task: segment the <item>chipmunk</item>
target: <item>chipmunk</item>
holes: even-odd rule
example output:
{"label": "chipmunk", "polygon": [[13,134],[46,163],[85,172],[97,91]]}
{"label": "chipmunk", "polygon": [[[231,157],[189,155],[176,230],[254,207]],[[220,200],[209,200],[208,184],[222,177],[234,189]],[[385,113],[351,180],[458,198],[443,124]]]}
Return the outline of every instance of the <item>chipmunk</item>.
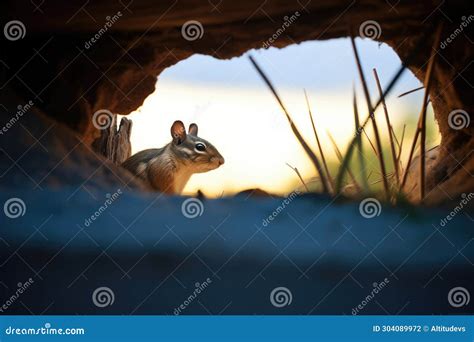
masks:
{"label": "chipmunk", "polygon": [[122,166],[144,181],[154,189],[169,194],[180,194],[191,176],[195,173],[203,173],[216,169],[224,163],[224,159],[215,147],[207,141],[198,137],[198,127],[194,122],[189,126],[188,135],[182,121],[177,120],[171,125],[171,131],[172,141],[161,148],[144,150],[135,154],[122,163]]}

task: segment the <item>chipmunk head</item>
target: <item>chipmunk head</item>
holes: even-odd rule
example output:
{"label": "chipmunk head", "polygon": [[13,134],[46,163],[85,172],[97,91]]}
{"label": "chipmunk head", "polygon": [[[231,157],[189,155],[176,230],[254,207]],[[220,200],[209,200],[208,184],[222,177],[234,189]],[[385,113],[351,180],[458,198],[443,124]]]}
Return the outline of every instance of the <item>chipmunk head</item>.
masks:
{"label": "chipmunk head", "polygon": [[171,128],[171,135],[173,139],[170,145],[173,152],[186,166],[191,168],[193,173],[201,173],[216,169],[224,163],[224,158],[212,144],[206,140],[198,137],[198,126],[194,123],[190,124],[188,134],[183,123],[179,120],[174,122]]}

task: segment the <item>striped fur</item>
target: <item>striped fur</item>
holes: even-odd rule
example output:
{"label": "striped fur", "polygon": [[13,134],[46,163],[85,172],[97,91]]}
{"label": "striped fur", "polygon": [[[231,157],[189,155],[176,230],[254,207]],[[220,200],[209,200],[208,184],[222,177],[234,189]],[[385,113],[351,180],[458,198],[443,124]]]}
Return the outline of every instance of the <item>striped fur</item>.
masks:
{"label": "striped fur", "polygon": [[[139,178],[155,190],[169,194],[180,194],[193,174],[207,172],[215,169],[224,163],[224,159],[215,147],[207,141],[194,135],[188,134],[184,131],[179,131],[178,135],[173,131],[176,121],[172,127],[172,133],[173,141],[161,148],[144,150],[135,154],[125,161],[122,166]],[[195,146],[199,143],[206,145],[205,151],[199,151]],[[190,132],[197,133],[197,124],[194,128],[191,124]]]}

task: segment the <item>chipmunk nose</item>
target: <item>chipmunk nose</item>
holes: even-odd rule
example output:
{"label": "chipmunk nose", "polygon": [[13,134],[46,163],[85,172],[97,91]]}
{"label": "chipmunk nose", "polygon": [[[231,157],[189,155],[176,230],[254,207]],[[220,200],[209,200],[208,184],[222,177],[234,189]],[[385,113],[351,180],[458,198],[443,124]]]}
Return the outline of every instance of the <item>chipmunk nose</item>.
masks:
{"label": "chipmunk nose", "polygon": [[211,157],[210,161],[213,163],[216,163],[217,161],[218,166],[221,166],[225,161],[223,157],[219,155],[220,156],[215,156]]}

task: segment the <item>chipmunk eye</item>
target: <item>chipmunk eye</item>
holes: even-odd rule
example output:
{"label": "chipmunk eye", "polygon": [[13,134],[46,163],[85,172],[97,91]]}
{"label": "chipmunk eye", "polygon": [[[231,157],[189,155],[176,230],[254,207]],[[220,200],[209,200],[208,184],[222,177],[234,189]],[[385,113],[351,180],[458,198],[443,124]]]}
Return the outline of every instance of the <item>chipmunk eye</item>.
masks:
{"label": "chipmunk eye", "polygon": [[206,146],[202,143],[197,143],[195,146],[196,150],[200,151],[204,151],[206,150]]}

